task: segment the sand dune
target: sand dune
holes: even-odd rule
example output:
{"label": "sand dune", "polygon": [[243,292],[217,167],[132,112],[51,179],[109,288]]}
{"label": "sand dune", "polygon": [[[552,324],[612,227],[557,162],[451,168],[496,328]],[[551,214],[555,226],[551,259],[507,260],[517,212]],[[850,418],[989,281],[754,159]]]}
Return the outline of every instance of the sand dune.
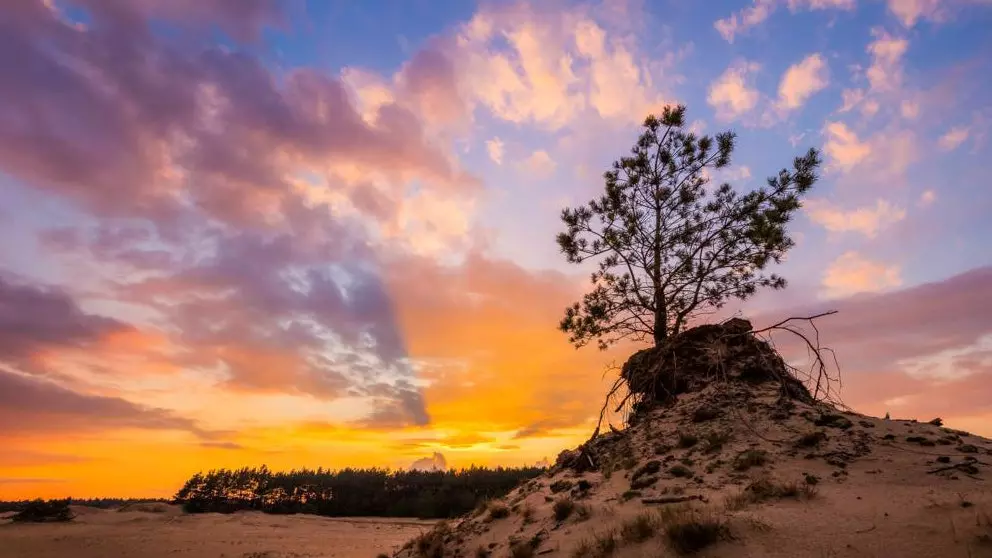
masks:
{"label": "sand dune", "polygon": [[[587,470],[585,454],[565,452],[550,473],[528,483],[477,513],[449,523],[410,544],[395,556],[402,558],[435,558],[455,556],[599,558],[660,557],[690,554],[703,557],[962,558],[992,557],[992,440],[922,422],[881,419],[835,409],[779,400],[778,385],[720,387],[682,396],[675,405],[654,411],[628,430],[604,434],[586,446],[598,470]],[[717,535],[697,553],[678,552],[678,527],[718,525]],[[557,501],[571,502],[568,512],[556,510]]]}
{"label": "sand dune", "polygon": [[157,504],[153,507],[139,506],[121,511],[74,507],[75,521],[62,524],[24,524],[0,523],[0,558],[154,558],[179,556],[189,558],[371,558],[380,553],[390,553],[411,538],[428,529],[434,522],[405,519],[359,518],[328,518],[300,515],[286,516],[268,515],[257,512],[241,512],[229,515],[213,514],[185,515],[178,507]]}

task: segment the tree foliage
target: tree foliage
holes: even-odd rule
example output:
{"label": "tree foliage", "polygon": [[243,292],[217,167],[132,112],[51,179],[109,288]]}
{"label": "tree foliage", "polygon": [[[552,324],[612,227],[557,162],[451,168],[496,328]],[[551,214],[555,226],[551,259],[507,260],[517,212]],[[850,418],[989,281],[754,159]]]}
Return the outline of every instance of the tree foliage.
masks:
{"label": "tree foliage", "polygon": [[329,516],[372,516],[438,518],[454,517],[472,510],[484,500],[503,496],[521,482],[535,477],[544,471],[540,468],[471,468],[459,471],[390,471],[386,469],[346,469],[335,471],[320,469],[299,469],[286,472],[274,472],[263,466],[258,468],[221,469],[193,475],[176,494],[175,499],[188,513],[211,512],[229,513],[240,510],[258,510],[270,513],[308,513]]}
{"label": "tree foliage", "polygon": [[33,522],[37,523],[44,522],[64,522],[71,521],[74,517],[69,506],[74,502],[70,499],[48,500],[37,499],[23,502],[16,508],[17,513],[12,516],[11,520],[15,522]]}
{"label": "tree foliage", "polygon": [[560,248],[569,262],[579,264],[592,260],[599,263],[591,278],[593,289],[566,310],[559,327],[577,347],[596,339],[602,349],[622,339],[652,339],[656,345],[682,330],[690,319],[723,306],[730,298],[744,300],[761,288],[781,289],[787,284],[785,278],[764,272],[769,263],[779,263],[794,243],[785,230],[788,221],[801,204],[801,196],[815,184],[821,155],[814,149],[794,159],[792,170],[783,169],[756,190],[741,194],[726,182],[709,189],[712,175],[730,164],[736,141],[733,131],[700,137],[685,128],[685,106],[665,107],[661,117],[648,116],[630,156],[620,157],[604,175],[605,193],[585,205],[562,210],[561,218],[567,229],[556,236]]}

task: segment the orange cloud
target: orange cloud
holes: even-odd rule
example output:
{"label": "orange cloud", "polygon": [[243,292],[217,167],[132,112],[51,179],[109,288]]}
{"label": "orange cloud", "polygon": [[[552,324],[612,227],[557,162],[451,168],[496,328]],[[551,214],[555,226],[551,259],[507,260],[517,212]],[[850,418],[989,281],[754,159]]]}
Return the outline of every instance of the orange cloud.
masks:
{"label": "orange cloud", "polygon": [[888,290],[901,285],[900,267],[896,265],[888,265],[872,261],[853,251],[847,251],[831,263],[824,274],[822,284],[825,296],[832,298],[842,297],[865,292],[875,292]]}
{"label": "orange cloud", "polygon": [[825,200],[819,199],[811,199],[804,202],[804,210],[812,221],[821,225],[831,232],[858,232],[870,238],[875,237],[881,230],[894,224],[904,219],[907,211],[899,207],[894,206],[885,200],[878,199],[874,207],[862,207],[851,210],[845,210]]}
{"label": "orange cloud", "polygon": [[730,120],[740,117],[754,109],[757,105],[760,95],[751,83],[748,77],[749,73],[756,71],[759,67],[756,63],[740,62],[730,66],[710,86],[708,90],[707,101],[715,110],[718,118],[725,120]]}
{"label": "orange cloud", "polygon": [[788,110],[794,110],[803,105],[808,98],[828,85],[829,81],[829,71],[826,62],[818,52],[806,57],[800,62],[789,67],[781,79],[779,87],[779,105]]}

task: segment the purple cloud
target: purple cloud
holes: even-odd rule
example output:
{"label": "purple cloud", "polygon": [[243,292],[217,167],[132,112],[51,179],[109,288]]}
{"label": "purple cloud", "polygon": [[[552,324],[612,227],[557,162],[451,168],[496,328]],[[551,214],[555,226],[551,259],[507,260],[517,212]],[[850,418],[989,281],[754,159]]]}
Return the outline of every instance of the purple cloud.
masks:
{"label": "purple cloud", "polygon": [[194,421],[165,410],[141,406],[119,398],[78,393],[43,379],[28,377],[0,370],[0,436],[16,434],[43,432],[62,433],[123,428],[188,431],[202,437],[209,437],[213,435],[199,428]]}
{"label": "purple cloud", "polygon": [[70,347],[84,347],[99,341],[104,335],[129,329],[129,325],[113,319],[84,313],[66,292],[58,288],[15,283],[0,274],[0,356],[0,360],[29,367],[26,361],[36,352],[45,348]]}

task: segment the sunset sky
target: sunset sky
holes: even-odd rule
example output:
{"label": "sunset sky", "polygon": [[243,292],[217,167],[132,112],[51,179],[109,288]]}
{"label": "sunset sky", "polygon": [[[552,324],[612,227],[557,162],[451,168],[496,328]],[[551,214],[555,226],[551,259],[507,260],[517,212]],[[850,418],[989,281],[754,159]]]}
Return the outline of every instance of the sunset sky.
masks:
{"label": "sunset sky", "polygon": [[564,308],[586,290],[589,269],[565,263],[554,241],[562,207],[583,203],[602,189],[601,174],[614,159],[627,153],[645,116],[669,103],[686,103],[692,128],[704,134],[735,129],[740,143],[733,164],[713,178],[753,188],[811,146],[824,150],[824,173],[791,228],[798,244],[778,271],[791,280],[787,290],[757,296],[739,309],[760,327],[788,315],[838,309],[820,323],[823,342],[837,350],[845,403],[864,413],[928,420],[940,415],[948,426],[992,436],[992,139],[992,0],[796,0],[475,2],[455,0],[3,0],[0,18],[0,500],[40,496],[170,496],[187,476],[199,469],[267,464],[272,468],[370,466],[404,468],[439,451],[449,466],[534,464],[588,438],[610,377],[604,370],[636,347],[574,349],[555,328]]}

